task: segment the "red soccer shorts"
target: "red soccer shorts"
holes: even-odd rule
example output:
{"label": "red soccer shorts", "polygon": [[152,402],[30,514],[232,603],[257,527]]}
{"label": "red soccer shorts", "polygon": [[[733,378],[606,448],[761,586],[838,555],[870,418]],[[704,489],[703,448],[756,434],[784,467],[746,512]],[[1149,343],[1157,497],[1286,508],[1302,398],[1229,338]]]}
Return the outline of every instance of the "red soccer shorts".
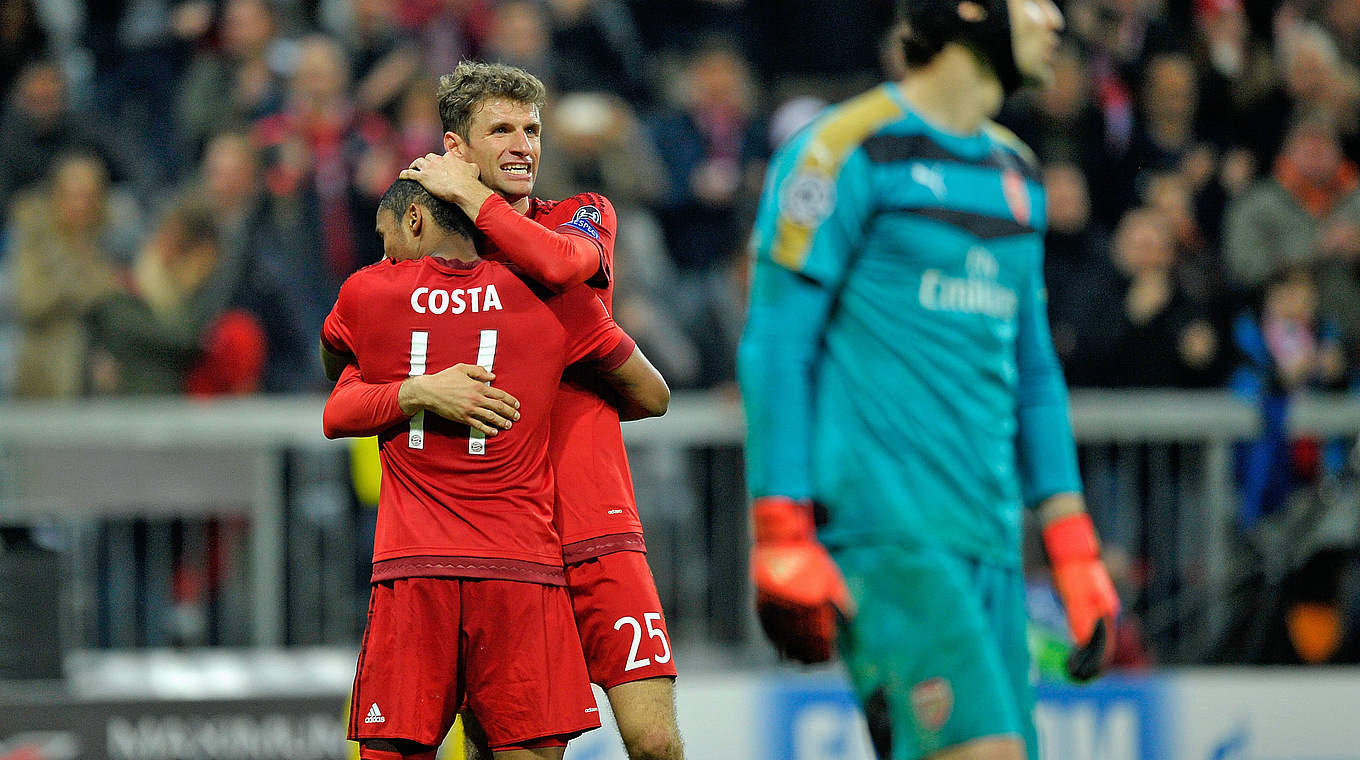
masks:
{"label": "red soccer shorts", "polygon": [[538,740],[560,737],[563,741],[600,725],[565,588],[513,581],[430,578],[385,580],[372,586],[368,622],[359,656],[348,730],[349,739],[404,739],[430,746],[439,745],[461,708],[469,708],[480,721],[493,749],[538,745]]}
{"label": "red soccer shorts", "polygon": [[619,551],[566,566],[566,575],[577,626],[591,681],[607,689],[620,684],[655,677],[675,677],[676,673],[668,634],[657,590],[644,553],[633,551]]}

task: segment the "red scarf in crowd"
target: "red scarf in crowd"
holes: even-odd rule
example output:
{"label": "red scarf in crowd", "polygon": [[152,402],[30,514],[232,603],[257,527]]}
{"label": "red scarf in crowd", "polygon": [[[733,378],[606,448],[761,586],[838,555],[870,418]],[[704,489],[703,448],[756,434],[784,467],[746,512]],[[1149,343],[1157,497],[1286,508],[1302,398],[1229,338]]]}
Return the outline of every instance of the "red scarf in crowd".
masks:
{"label": "red scarf in crowd", "polygon": [[1335,175],[1323,184],[1313,184],[1303,177],[1297,166],[1285,156],[1281,156],[1276,159],[1274,167],[1274,176],[1281,185],[1299,204],[1308,213],[1315,218],[1323,218],[1341,198],[1360,187],[1360,173],[1354,163],[1344,159],[1340,164]]}

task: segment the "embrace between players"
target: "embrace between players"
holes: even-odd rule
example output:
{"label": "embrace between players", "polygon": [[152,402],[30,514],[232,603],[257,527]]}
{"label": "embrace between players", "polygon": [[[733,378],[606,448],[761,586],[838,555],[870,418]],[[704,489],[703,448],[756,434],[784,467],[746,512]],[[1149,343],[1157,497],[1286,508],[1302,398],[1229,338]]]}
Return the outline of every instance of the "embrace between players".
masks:
{"label": "embrace between players", "polygon": [[327,436],[379,435],[382,472],[369,616],[357,667],[348,732],[365,760],[430,758],[460,712],[467,728],[469,758],[560,758],[569,739],[600,725],[590,682],[604,688],[630,758],[682,758],[674,708],[675,666],[660,602],[648,565],[619,421],[663,414],[670,399],[665,381],[610,317],[615,217],[607,198],[587,192],[559,202],[531,198],[539,157],[543,84],[521,69],[467,61],[441,80],[438,97],[447,154],[418,157],[382,197],[375,220],[386,256],[348,278],[322,330],[322,357],[328,376],[338,381],[323,412]]}

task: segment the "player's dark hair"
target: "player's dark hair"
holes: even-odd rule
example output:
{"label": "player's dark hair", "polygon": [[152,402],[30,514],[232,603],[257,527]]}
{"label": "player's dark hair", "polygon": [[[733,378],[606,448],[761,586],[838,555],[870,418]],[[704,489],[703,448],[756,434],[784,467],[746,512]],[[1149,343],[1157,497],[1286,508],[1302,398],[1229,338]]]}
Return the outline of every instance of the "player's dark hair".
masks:
{"label": "player's dark hair", "polygon": [[547,100],[546,89],[540,80],[523,69],[499,63],[486,63],[466,60],[459,63],[453,72],[440,77],[437,99],[443,129],[467,139],[473,115],[488,98],[502,98],[518,103],[527,104],[541,110]]}
{"label": "player's dark hair", "polygon": [[379,210],[386,210],[394,215],[398,222],[412,204],[418,205],[428,210],[435,223],[442,228],[470,240],[477,241],[477,231],[474,224],[460,207],[432,196],[419,182],[407,179],[397,179],[386,191],[379,202]]}

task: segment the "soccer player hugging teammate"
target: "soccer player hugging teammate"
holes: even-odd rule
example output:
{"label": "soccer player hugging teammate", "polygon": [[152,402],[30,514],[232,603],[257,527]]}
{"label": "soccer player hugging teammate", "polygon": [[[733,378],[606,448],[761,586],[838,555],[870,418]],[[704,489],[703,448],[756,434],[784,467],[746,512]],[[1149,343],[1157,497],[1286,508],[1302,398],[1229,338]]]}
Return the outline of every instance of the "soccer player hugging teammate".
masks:
{"label": "soccer player hugging teammate", "polygon": [[[569,738],[600,725],[563,572],[562,546],[553,524],[554,481],[549,462],[550,414],[564,368],[578,362],[608,383],[637,417],[663,414],[670,398],[664,380],[613,321],[594,291],[581,285],[557,295],[527,281],[505,264],[480,259],[474,245],[475,230],[459,208],[435,199],[413,180],[397,180],[381,200],[376,221],[387,258],[350,276],[323,326],[323,357],[330,374],[348,374],[327,402],[324,421],[327,436],[379,434],[382,472],[369,616],[358,663],[349,728],[364,760],[431,757],[461,708],[476,716],[495,757],[560,758]],[[524,403],[511,427],[493,437],[430,413],[400,392],[422,376],[470,360],[493,374],[504,391]]]}
{"label": "soccer player hugging teammate", "polygon": [[907,0],[902,6],[907,75],[830,109],[790,141],[772,161],[753,236],[755,264],[749,315],[737,365],[748,421],[747,462],[756,543],[751,557],[761,624],[782,653],[806,661],[824,660],[840,649],[880,757],[1012,760],[1036,756],[1019,533],[1023,506],[1036,508],[1076,646],[1068,670],[1077,678],[1093,678],[1105,660],[1118,603],[1084,507],[1064,384],[1046,324],[1041,264],[1045,206],[1034,157],[1013,135],[991,122],[1006,95],[1026,80],[1048,80],[1063,18],[1051,0]]}
{"label": "soccer player hugging teammate", "polygon": [[[552,407],[549,454],[557,479],[554,523],[562,542],[567,587],[591,679],[605,690],[630,759],[679,760],[684,756],[674,708],[675,665],[659,597],[649,568],[619,421],[638,416],[636,409],[616,407],[618,394],[588,368],[568,367]],[[558,202],[531,197],[540,155],[541,109],[546,97],[541,82],[523,70],[504,65],[465,62],[441,79],[438,99],[448,153],[417,158],[401,177],[419,181],[434,196],[459,206],[475,223],[486,257],[511,264],[530,279],[557,293],[585,284],[608,310],[613,302],[612,258],[616,222],[612,207],[604,196],[586,192]],[[469,721],[470,757],[481,757],[475,721]],[[358,396],[373,392],[362,381],[347,388]],[[388,404],[384,412],[394,421],[401,411]],[[483,416],[499,427],[506,423],[489,414]],[[381,412],[370,398],[368,409]]]}

